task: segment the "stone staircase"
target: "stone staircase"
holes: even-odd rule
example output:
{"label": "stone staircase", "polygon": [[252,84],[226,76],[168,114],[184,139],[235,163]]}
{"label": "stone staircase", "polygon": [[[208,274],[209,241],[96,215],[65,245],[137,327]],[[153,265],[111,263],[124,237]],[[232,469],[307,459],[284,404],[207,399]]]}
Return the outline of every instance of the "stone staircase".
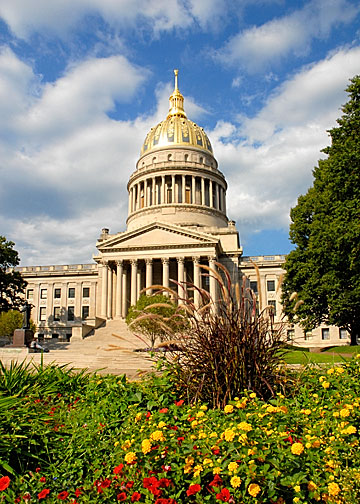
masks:
{"label": "stone staircase", "polygon": [[5,365],[9,365],[11,361],[40,363],[42,354],[44,364],[55,363],[59,365],[66,365],[78,369],[86,369],[90,371],[97,371],[102,374],[126,374],[129,379],[136,379],[142,372],[151,370],[152,364],[147,354],[142,352],[134,352],[135,348],[144,348],[147,344],[141,341],[129,331],[124,321],[120,320],[107,321],[105,326],[98,328],[89,336],[82,340],[76,339],[69,342],[63,342],[50,340],[45,342],[44,346],[49,347],[50,353],[28,353],[27,348],[16,348],[4,347],[0,348],[0,359]]}

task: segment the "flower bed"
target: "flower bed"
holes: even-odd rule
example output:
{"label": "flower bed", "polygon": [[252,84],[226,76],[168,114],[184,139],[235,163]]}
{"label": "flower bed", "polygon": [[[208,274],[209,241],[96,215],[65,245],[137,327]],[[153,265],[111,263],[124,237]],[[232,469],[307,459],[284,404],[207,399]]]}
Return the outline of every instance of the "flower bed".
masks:
{"label": "flower bed", "polygon": [[360,465],[359,442],[360,416],[359,377],[360,358],[354,358],[350,363],[321,370],[310,368],[305,369],[287,396],[280,394],[266,403],[250,391],[228,403],[223,410],[209,408],[204,404],[188,405],[169,376],[156,377],[138,384],[127,383],[124,377],[89,375],[76,375],[67,370],[41,369],[36,376],[25,370],[13,382],[2,373],[0,409],[2,476],[0,480],[0,500],[4,502],[88,503],[97,502],[132,502],[166,504],[227,502],[239,504],[246,503],[308,504],[317,502],[360,503]]}

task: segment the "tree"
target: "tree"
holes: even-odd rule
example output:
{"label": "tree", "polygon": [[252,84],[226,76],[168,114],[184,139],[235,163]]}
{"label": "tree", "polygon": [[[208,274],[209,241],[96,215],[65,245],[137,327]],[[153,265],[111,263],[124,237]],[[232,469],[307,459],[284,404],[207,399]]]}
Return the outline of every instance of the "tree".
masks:
{"label": "tree", "polygon": [[[22,328],[23,324],[23,315],[17,310],[11,310],[9,311],[0,313],[0,337],[6,337],[10,340],[12,337],[15,330]],[[36,330],[36,326],[34,322],[30,319],[30,328],[35,334]]]}
{"label": "tree", "polygon": [[352,346],[357,344],[357,339],[360,335],[360,141],[360,76],[355,76],[346,90],[349,94],[349,100],[342,108],[343,116],[337,120],[338,126],[330,130],[331,145],[322,150],[328,157],[319,161],[313,172],[314,178],[313,185],[305,195],[299,197],[297,206],[291,210],[290,240],[297,246],[287,257],[285,264],[286,273],[283,285],[283,299],[284,311],[292,321],[298,321],[308,330],[322,323],[333,324],[346,329],[350,334]]}
{"label": "tree", "polygon": [[[126,322],[132,331],[137,331],[149,340],[151,347],[153,348],[157,339],[163,340],[167,338],[170,328],[173,333],[177,333],[187,327],[187,322],[185,318],[178,313],[176,305],[164,294],[155,294],[151,296],[145,295],[141,295],[136,304],[130,307],[126,318]],[[166,320],[166,326],[164,323]]]}
{"label": "tree", "polygon": [[20,260],[17,251],[13,248],[15,244],[11,241],[7,241],[5,237],[0,236],[0,313],[14,308],[18,308],[23,303],[23,299],[22,295],[26,286],[26,282],[22,277],[20,273],[11,269],[19,264]]}

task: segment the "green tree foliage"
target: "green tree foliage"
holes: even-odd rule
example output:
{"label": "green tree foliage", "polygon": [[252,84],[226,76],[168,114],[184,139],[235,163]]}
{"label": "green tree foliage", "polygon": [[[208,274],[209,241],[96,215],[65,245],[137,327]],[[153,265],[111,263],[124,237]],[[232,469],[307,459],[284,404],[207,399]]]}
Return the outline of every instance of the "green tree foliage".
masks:
{"label": "green tree foliage", "polygon": [[[300,321],[305,328],[312,328],[323,322],[347,329],[351,337],[351,344],[355,344],[360,334],[360,140],[360,76],[355,76],[348,87],[349,100],[342,108],[343,116],[337,120],[338,126],[330,130],[331,145],[322,150],[328,157],[319,161],[313,173],[314,177],[313,185],[305,195],[299,197],[297,206],[291,210],[290,240],[297,246],[288,256],[285,263],[286,274],[283,285],[283,300],[285,312],[291,320]],[[290,296],[295,291],[298,296]]]}
{"label": "green tree foliage", "polygon": [[[23,315],[17,310],[11,310],[9,311],[0,313],[0,337],[6,337],[10,339],[12,338],[15,329],[22,328],[23,324]],[[36,326],[32,320],[30,320],[30,329],[34,332],[36,332]]]}
{"label": "green tree foliage", "polygon": [[18,308],[23,302],[22,294],[26,285],[26,281],[22,277],[20,273],[12,270],[12,269],[19,264],[20,260],[17,251],[13,248],[15,244],[11,241],[7,241],[4,236],[0,236],[0,313],[5,312],[11,309]]}
{"label": "green tree foliage", "polygon": [[154,347],[157,340],[164,341],[171,330],[171,334],[184,330],[187,326],[186,320],[177,310],[177,306],[166,296],[162,294],[155,294],[151,296],[141,295],[136,304],[130,307],[126,318],[126,322],[132,331],[136,331],[143,335],[150,342],[150,346]]}

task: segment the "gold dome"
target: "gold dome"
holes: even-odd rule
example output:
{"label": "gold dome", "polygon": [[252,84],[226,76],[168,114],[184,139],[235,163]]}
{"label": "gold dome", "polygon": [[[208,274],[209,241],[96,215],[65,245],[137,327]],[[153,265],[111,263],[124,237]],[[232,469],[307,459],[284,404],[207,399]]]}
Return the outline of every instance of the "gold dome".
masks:
{"label": "gold dome", "polygon": [[187,119],[183,106],[184,99],[178,88],[178,83],[177,78],[178,74],[178,70],[174,70],[175,76],[175,87],[173,92],[169,99],[169,112],[167,118],[150,130],[146,137],[141,150],[141,155],[145,154],[154,150],[165,147],[178,146],[185,147],[187,146],[213,153],[211,144],[207,135],[204,130],[195,123]]}

